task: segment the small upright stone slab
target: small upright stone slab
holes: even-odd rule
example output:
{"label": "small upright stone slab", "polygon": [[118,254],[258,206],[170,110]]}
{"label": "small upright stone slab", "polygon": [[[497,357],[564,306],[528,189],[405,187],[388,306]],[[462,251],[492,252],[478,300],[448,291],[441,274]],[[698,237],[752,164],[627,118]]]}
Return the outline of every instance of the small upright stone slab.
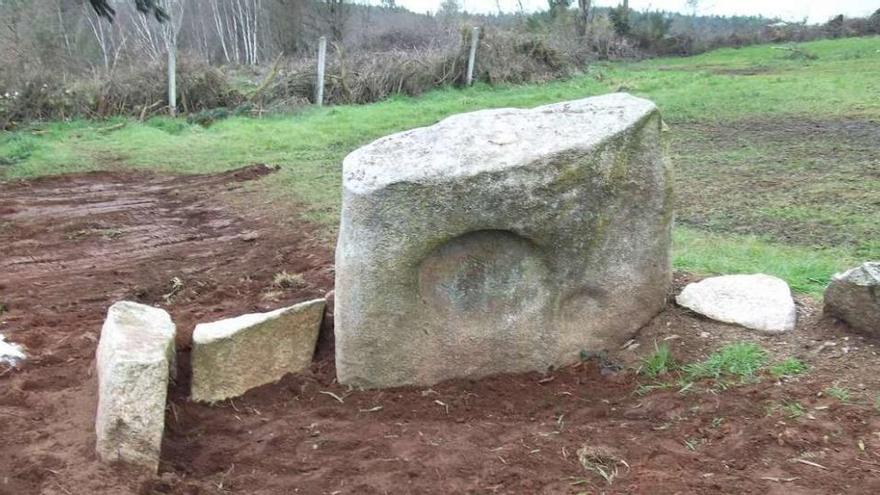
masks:
{"label": "small upright stone slab", "polygon": [[673,215],[671,170],[661,151],[661,119],[653,102],[625,94],[614,94],[529,109],[495,109],[452,116],[432,126],[387,136],[349,154],[343,163],[343,200],[336,258],[335,327],[337,372],[340,383],[369,387],[435,383],[453,377],[479,377],[494,373],[539,370],[576,361],[580,352],[616,348],[663,308],[670,283],[670,231]]}
{"label": "small upright stone slab", "polygon": [[101,332],[97,353],[97,368],[99,392],[96,422],[97,452],[101,460],[107,462],[120,461],[145,467],[154,472],[158,469],[161,440],[163,435],[168,381],[174,359],[175,326],[166,310],[121,300],[111,306]]}
{"label": "small upright stone slab", "polygon": [[737,324],[750,329],[771,333],[778,333],[794,330],[796,323],[796,307],[788,284],[779,278],[763,274],[742,274],[711,277],[707,278],[699,282],[688,284],[676,298],[678,304],[710,318],[726,323]]}
{"label": "small upright stone slab", "polygon": [[308,368],[312,360],[325,306],[325,299],[316,299],[266,313],[248,314],[215,322],[198,324],[193,332],[192,366],[192,400],[212,402],[238,396],[255,387],[277,381],[286,374],[298,372]]}
{"label": "small upright stone slab", "polygon": [[866,262],[843,273],[835,274],[824,295],[824,311],[844,321],[854,329],[875,337],[880,337],[880,262]]}

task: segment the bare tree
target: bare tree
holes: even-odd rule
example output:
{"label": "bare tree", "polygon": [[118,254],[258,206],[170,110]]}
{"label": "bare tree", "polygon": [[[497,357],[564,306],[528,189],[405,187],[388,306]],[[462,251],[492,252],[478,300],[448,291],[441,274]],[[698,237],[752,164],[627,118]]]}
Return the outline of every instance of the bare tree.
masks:
{"label": "bare tree", "polygon": [[340,43],[343,41],[345,29],[350,13],[348,4],[343,0],[323,0],[323,6],[322,13],[326,23],[330,31],[331,41],[335,43]]}
{"label": "bare tree", "polygon": [[89,25],[101,52],[103,69],[108,72],[115,67],[118,62],[127,40],[127,37],[118,26],[109,25],[101,21],[99,13],[91,11],[87,9],[84,13],[84,17]]}
{"label": "bare tree", "polygon": [[[164,8],[158,4],[163,0],[134,0],[137,10],[145,14],[152,14],[158,21],[163,22],[168,19],[168,15]],[[89,0],[90,4],[97,15],[106,19],[112,21],[117,11],[110,5],[110,0]]]}
{"label": "bare tree", "polygon": [[260,33],[262,25],[261,20],[263,9],[262,0],[209,0],[213,22],[225,61],[231,63],[254,65],[258,64],[260,59]]}
{"label": "bare tree", "polygon": [[578,7],[579,7],[577,28],[579,36],[584,37],[586,34],[586,29],[589,22],[589,18],[591,13],[591,0],[578,0]]}

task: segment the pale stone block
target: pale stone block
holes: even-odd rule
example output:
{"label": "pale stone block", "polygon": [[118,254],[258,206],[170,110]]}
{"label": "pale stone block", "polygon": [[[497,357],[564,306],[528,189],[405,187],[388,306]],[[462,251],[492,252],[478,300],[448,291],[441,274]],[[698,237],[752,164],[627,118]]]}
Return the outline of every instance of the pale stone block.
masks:
{"label": "pale stone block", "polygon": [[671,168],[661,152],[662,122],[654,103],[625,94],[614,94],[529,109],[495,109],[452,116],[432,126],[387,136],[349,154],[343,164],[343,201],[336,257],[335,324],[337,374],[341,383],[370,387],[433,383],[453,377],[477,377],[500,372],[540,370],[577,361],[580,352],[617,348],[662,309],[671,283],[670,251],[673,208]]}
{"label": "pale stone block", "polygon": [[122,301],[111,305],[103,326],[97,351],[97,369],[99,393],[96,420],[97,452],[102,461],[108,462],[119,461],[146,467],[152,471],[157,471],[163,433],[168,383],[175,352],[174,340],[176,328],[168,313],[164,310],[132,302]]}
{"label": "pale stone block", "polygon": [[796,324],[796,307],[788,284],[779,278],[763,274],[752,274],[748,275],[729,275],[708,278],[696,283],[688,284],[676,298],[678,304],[715,320],[769,333],[778,333],[793,330]]}
{"label": "pale stone block", "polygon": [[193,332],[192,366],[192,400],[212,402],[238,396],[255,387],[276,381],[288,373],[296,373],[308,368],[312,360],[325,306],[325,299],[316,299],[266,313],[248,314],[215,322],[198,324]]}

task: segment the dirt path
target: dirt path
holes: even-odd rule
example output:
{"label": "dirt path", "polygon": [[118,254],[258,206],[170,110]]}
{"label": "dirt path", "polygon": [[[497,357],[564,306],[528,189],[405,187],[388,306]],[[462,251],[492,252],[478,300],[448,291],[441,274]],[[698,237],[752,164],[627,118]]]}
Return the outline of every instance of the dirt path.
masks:
{"label": "dirt path", "polygon": [[[872,404],[880,389],[880,360],[875,346],[820,315],[812,301],[801,300],[798,331],[782,337],[762,337],[733,327],[712,323],[672,306],[643,330],[630,350],[613,350],[605,364],[593,360],[543,374],[504,375],[477,381],[457,380],[429,388],[370,391],[350,390],[334,382],[332,346],[325,340],[311,372],[259,388],[240,398],[211,407],[187,401],[188,338],[195,323],[249,311],[260,311],[325,293],[332,285],[332,252],[314,238],[311,227],[279,228],[278,213],[259,207],[242,210],[229,204],[255,204],[258,195],[240,186],[271,172],[261,166],[215,176],[167,177],[146,174],[100,173],[0,184],[0,302],[9,308],[0,318],[0,333],[25,346],[29,359],[19,368],[0,367],[0,494],[172,493],[177,494],[248,493],[252,494],[545,493],[880,493],[880,414]],[[181,376],[172,389],[159,477],[147,476],[97,464],[93,451],[95,394],[92,360],[106,307],[124,297],[166,307],[179,325]],[[708,384],[638,393],[646,380],[632,371],[657,342],[667,342],[678,360],[697,361],[726,341],[754,340],[778,357],[798,356],[812,367],[801,378],[779,381],[765,375],[760,382],[713,391]],[[581,466],[577,452],[585,446],[618,472],[611,484]],[[294,290],[273,287],[272,276],[281,271],[303,274],[307,284]],[[833,385],[850,390],[849,401],[834,400],[824,391]],[[796,402],[804,413],[793,418],[782,407]]]}

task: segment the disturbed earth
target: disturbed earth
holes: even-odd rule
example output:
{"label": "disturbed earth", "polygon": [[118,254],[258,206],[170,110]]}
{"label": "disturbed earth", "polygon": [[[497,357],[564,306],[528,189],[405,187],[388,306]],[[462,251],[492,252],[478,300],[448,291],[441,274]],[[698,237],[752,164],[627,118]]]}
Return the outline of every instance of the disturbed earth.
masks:
{"label": "disturbed earth", "polygon": [[[546,372],[495,376],[477,381],[455,380],[429,387],[363,391],[335,384],[331,318],[327,319],[312,369],[212,406],[188,401],[188,352],[194,324],[248,312],[264,311],[328,293],[333,284],[333,252],[319,228],[302,221],[295,210],[269,204],[259,185],[272,177],[272,168],[255,166],[210,176],[173,176],[126,172],[103,172],[0,183],[0,334],[23,347],[28,359],[15,365],[0,363],[0,494],[161,494],[249,493],[253,494],[544,493],[783,493],[787,494],[880,493],[880,361],[876,345],[822,314],[818,302],[798,297],[799,327],[785,336],[769,337],[703,319],[671,304],[624,348],[585,357],[582,363]],[[102,321],[109,305],[123,298],[167,308],[178,325],[178,380],[172,385],[159,473],[154,475],[98,464],[94,451],[94,416],[97,398],[93,361]],[[686,388],[661,386],[637,372],[644,357],[664,342],[681,363],[701,360],[726,342],[754,341],[771,353],[773,362],[794,355],[809,365],[807,374],[781,380],[763,372],[758,380],[721,387],[705,381]],[[677,273],[676,290],[695,277]]]}

